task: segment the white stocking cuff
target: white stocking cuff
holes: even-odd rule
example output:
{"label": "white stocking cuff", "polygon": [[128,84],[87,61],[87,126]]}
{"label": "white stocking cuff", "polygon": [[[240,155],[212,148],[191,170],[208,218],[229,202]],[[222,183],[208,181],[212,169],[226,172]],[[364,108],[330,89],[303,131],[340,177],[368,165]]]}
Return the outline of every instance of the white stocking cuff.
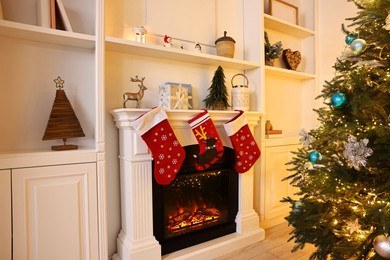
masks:
{"label": "white stocking cuff", "polygon": [[232,119],[223,125],[228,136],[231,136],[238,132],[242,127],[248,124],[248,123],[245,116],[243,111],[238,111],[241,112]]}
{"label": "white stocking cuff", "polygon": [[168,118],[166,113],[162,107],[163,106],[159,106],[152,109],[130,123],[131,125],[138,134],[142,136],[145,133],[164,120]]}

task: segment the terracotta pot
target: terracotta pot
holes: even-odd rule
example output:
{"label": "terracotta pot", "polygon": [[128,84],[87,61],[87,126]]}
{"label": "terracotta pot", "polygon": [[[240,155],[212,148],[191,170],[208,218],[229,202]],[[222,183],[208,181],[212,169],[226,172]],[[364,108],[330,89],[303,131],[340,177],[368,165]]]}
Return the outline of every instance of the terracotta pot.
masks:
{"label": "terracotta pot", "polygon": [[224,106],[224,102],[220,101],[215,101],[212,105],[212,110],[226,110],[226,107]]}
{"label": "terracotta pot", "polygon": [[274,66],[274,59],[272,59],[266,58],[265,61],[265,65],[272,66]]}

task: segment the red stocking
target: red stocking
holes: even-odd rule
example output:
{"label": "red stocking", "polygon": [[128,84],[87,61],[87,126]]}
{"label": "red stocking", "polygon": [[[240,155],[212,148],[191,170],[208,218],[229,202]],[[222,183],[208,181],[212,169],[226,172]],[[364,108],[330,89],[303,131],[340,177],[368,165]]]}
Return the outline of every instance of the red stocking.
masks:
{"label": "red stocking", "polygon": [[196,164],[195,166],[197,170],[204,170],[208,168],[218,160],[222,156],[223,152],[223,145],[217,132],[215,126],[212,121],[209,115],[207,110],[204,111],[188,121],[195,136],[199,144],[199,154],[194,156],[196,159]]}
{"label": "red stocking", "polygon": [[154,176],[157,183],[163,185],[169,184],[173,181],[181,166],[185,157],[185,152],[176,137],[167,119],[167,116],[161,105],[149,111],[138,118],[131,123],[135,131],[140,135],[147,145],[151,152],[154,159]]}
{"label": "red stocking", "polygon": [[248,126],[248,124],[243,111],[239,111],[239,114],[229,121],[223,125],[232,143],[235,153],[235,170],[239,173],[243,173],[248,171],[254,164],[260,156],[261,154],[260,150]]}

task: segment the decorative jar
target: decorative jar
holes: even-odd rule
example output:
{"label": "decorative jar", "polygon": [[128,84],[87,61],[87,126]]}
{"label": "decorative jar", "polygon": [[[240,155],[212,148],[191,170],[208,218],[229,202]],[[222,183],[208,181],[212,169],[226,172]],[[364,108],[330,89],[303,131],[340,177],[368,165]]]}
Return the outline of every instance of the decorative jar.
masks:
{"label": "decorative jar", "polygon": [[234,57],[235,47],[235,40],[231,37],[227,36],[227,32],[225,30],[224,32],[224,36],[219,38],[215,41],[217,53],[218,56],[222,56],[230,58],[232,58]]}

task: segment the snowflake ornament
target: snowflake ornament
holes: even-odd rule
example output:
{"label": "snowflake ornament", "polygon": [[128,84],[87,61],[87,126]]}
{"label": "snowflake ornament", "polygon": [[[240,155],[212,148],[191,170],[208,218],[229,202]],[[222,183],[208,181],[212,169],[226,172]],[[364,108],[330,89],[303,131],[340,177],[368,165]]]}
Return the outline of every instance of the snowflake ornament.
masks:
{"label": "snowflake ornament", "polygon": [[307,133],[305,129],[301,129],[299,133],[300,136],[302,136],[300,139],[300,143],[307,149],[309,146],[315,139],[314,137]]}
{"label": "snowflake ornament", "polygon": [[344,142],[344,146],[345,148],[344,153],[344,157],[347,159],[349,166],[354,168],[359,171],[361,165],[365,167],[367,162],[366,159],[367,157],[372,155],[373,154],[373,150],[372,149],[367,147],[367,145],[369,141],[368,139],[363,139],[359,141],[358,142],[356,137],[352,135],[349,135],[348,140],[348,142]]}

